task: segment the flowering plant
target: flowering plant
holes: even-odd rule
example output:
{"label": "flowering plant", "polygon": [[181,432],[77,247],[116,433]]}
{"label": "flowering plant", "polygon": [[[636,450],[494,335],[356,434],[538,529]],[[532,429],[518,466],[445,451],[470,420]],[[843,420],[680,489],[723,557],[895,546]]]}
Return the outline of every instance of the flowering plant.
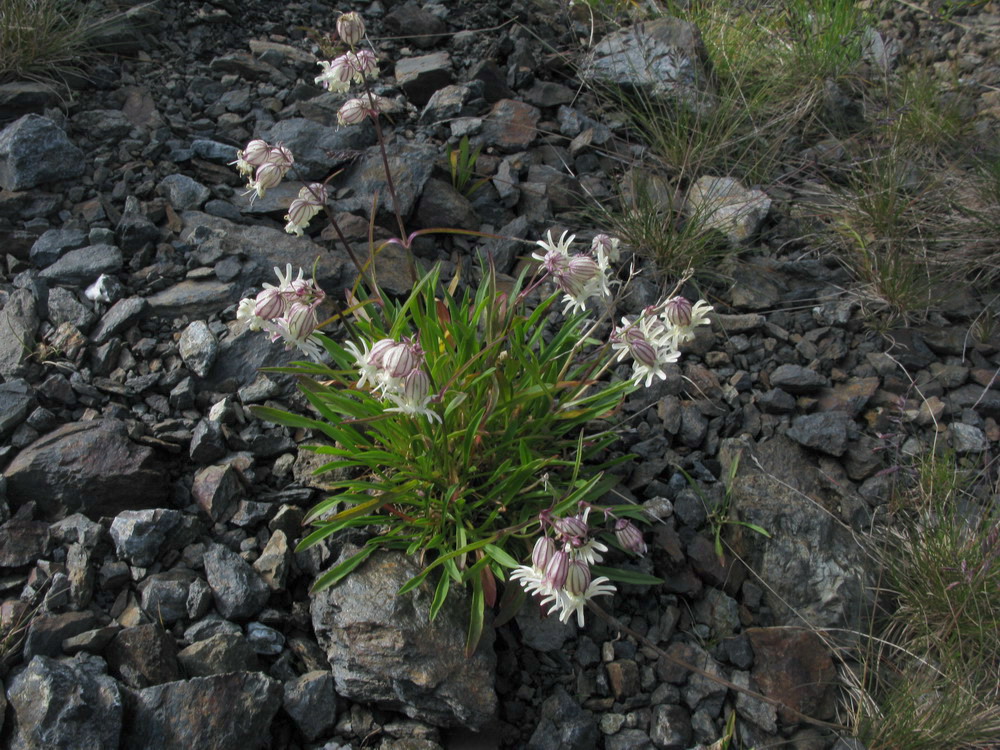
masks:
{"label": "flowering plant", "polygon": [[[457,274],[446,287],[435,268],[417,280],[407,299],[395,300],[382,293],[369,266],[360,264],[345,241],[361,276],[348,297],[350,308],[321,323],[317,312],[327,297],[315,283],[276,268],[279,281],[239,305],[238,317],[311,358],[282,370],[296,373],[314,417],[258,406],[254,411],[268,421],[312,430],[330,442],[309,448],[330,460],[316,471],[348,470],[348,476],[329,483],[334,493],[311,510],[306,520],[317,527],[297,547],[302,550],[349,528],[363,528],[371,534],[361,548],[319,576],[314,591],[336,584],[378,549],[397,549],[418,557],[424,568],[400,588],[401,594],[436,575],[430,615],[435,617],[455,583],[471,590],[467,650],[476,648],[487,608],[500,603],[502,617],[514,610],[526,592],[536,596],[565,622],[575,615],[581,625],[587,600],[614,592],[611,581],[656,582],[651,576],[597,567],[612,544],[634,555],[646,552],[642,535],[631,519],[643,519],[642,509],[632,504],[603,506],[596,503],[617,481],[604,471],[629,458],[609,452],[617,434],[609,421],[628,393],[666,375],[666,366],[680,358],[679,348],[706,319],[709,306],[674,296],[611,329],[610,338],[597,338],[611,320],[615,265],[621,256],[617,240],[598,234],[587,252],[570,252],[575,238],[564,233],[557,241],[549,234],[517,280],[503,289],[492,266],[485,267],[479,287],[460,290]],[[238,153],[236,163],[257,195],[279,183],[293,167],[294,157],[286,147],[254,140]],[[359,17],[338,21],[338,31],[352,50],[323,66],[319,81],[338,92],[373,75],[378,65],[354,47],[365,35]],[[299,235],[327,205],[326,184],[304,185],[288,210],[286,230]],[[344,104],[341,123],[349,125],[356,105],[377,123],[380,109],[367,86],[362,105]],[[611,368],[631,359],[632,376],[611,378]],[[601,516],[610,526],[602,538],[591,529],[590,518]],[[409,251],[414,235],[406,236],[398,209],[395,215],[404,239],[391,239]],[[320,330],[337,319],[344,328],[336,338]],[[396,199],[387,169],[390,199]],[[562,317],[552,320],[561,301]]]}

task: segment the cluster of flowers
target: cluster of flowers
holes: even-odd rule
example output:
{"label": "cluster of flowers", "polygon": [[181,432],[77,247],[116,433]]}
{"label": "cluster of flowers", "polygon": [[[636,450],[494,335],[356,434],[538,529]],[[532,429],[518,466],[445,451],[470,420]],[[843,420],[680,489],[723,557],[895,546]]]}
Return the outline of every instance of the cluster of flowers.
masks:
{"label": "cluster of flowers", "polygon": [[431,382],[426,370],[423,350],[415,339],[404,337],[399,341],[392,339],[382,339],[374,343],[370,350],[363,341],[360,348],[353,342],[346,342],[345,347],[354,357],[360,372],[357,388],[364,388],[366,384],[371,383],[375,391],[382,394],[396,405],[386,412],[397,412],[412,415],[422,415],[431,420],[441,421],[441,417],[428,407],[431,397]]}
{"label": "cluster of flowers", "polygon": [[[666,379],[666,365],[677,361],[680,357],[679,346],[694,338],[696,326],[710,324],[706,314],[713,308],[702,300],[693,304],[684,297],[677,296],[647,308],[634,322],[623,317],[621,326],[612,333],[611,344],[618,362],[632,356],[634,382],[648,387],[655,377]],[[564,232],[556,242],[549,232],[546,240],[535,243],[545,250],[532,255],[564,295],[566,312],[584,310],[591,297],[609,298],[610,294],[609,269],[619,258],[619,240],[600,233],[594,238],[589,253],[570,254],[569,249],[575,237]]]}
{"label": "cluster of flowers", "polygon": [[[357,13],[352,12],[340,16],[337,22],[338,36],[352,49],[330,61],[322,61],[318,63],[323,69],[321,74],[315,77],[315,82],[332,92],[340,93],[348,91],[352,84],[361,84],[378,76],[378,64],[374,53],[369,49],[355,49],[356,45],[364,38],[365,30],[364,22]],[[353,125],[361,122],[368,117],[375,118],[388,105],[388,101],[366,89],[360,97],[347,100],[338,111],[338,122],[342,125]]]}
{"label": "cluster of flowers", "polygon": [[635,321],[623,317],[621,326],[614,331],[611,338],[612,349],[617,352],[617,361],[622,361],[627,355],[633,358],[633,375],[636,386],[645,381],[645,386],[649,387],[655,377],[666,379],[665,365],[675,362],[680,358],[679,345],[694,339],[696,326],[710,324],[706,314],[714,309],[703,300],[693,304],[687,299],[678,295],[653,306],[647,307]]}
{"label": "cluster of flowers", "polygon": [[[548,614],[559,613],[559,619],[565,624],[575,613],[579,627],[584,625],[584,606],[593,597],[613,594],[616,589],[605,576],[593,578],[590,566],[603,560],[602,554],[608,550],[606,545],[590,537],[588,518],[591,508],[587,507],[578,515],[551,520],[545,512],[540,518],[543,534],[535,543],[532,554],[531,565],[518,566],[511,574],[511,580],[517,580],[527,593],[537,595],[543,607],[548,605]],[[647,549],[640,530],[627,519],[615,519],[614,532],[618,543],[624,550],[639,556],[644,555]]]}
{"label": "cluster of flowers", "polygon": [[566,312],[586,309],[587,299],[595,296],[606,298],[610,296],[610,287],[608,279],[610,264],[617,261],[619,256],[618,240],[603,234],[597,235],[594,239],[589,253],[570,254],[569,249],[576,236],[563,232],[558,241],[554,241],[550,231],[546,240],[535,243],[546,252],[533,254],[532,258],[539,261],[551,279],[564,294]]}
{"label": "cluster of flowers", "polygon": [[288,264],[283,275],[279,268],[273,268],[280,282],[277,286],[265,283],[263,289],[254,299],[248,298],[242,300],[237,310],[237,320],[249,321],[251,330],[267,330],[271,335],[272,341],[285,340],[287,349],[296,347],[308,356],[318,360],[321,356],[322,350],[316,338],[312,335],[318,326],[317,309],[325,297],[323,290],[312,280],[305,280],[301,268],[297,278],[292,279],[292,266]]}
{"label": "cluster of flowers", "polygon": [[234,162],[239,172],[248,178],[248,192],[253,192],[258,197],[263,197],[267,189],[273,188],[280,184],[295,162],[291,151],[281,144],[272,146],[262,139],[251,140],[244,150],[237,150],[237,158]]}

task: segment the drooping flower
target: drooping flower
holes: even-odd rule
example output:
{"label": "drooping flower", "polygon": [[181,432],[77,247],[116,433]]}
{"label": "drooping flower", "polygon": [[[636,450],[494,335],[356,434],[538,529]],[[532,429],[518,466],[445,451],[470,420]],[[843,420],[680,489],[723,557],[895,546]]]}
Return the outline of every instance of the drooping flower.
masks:
{"label": "drooping flower", "polygon": [[397,406],[384,410],[388,412],[398,412],[413,416],[420,415],[427,417],[431,421],[442,421],[441,416],[427,406],[431,400],[430,385],[430,379],[423,367],[416,367],[408,372],[401,380],[400,388],[385,393]]}
{"label": "drooping flower", "polygon": [[331,61],[319,61],[318,63],[324,70],[314,78],[315,83],[322,86],[329,91],[337,93],[347,91],[350,87],[351,83],[355,76],[355,69],[347,55],[342,55]]}
{"label": "drooping flower", "polygon": [[647,548],[642,533],[630,520],[621,518],[616,521],[614,528],[614,532],[617,540],[623,549],[638,556],[642,556],[646,554]]}
{"label": "drooping flower", "polygon": [[552,239],[551,230],[547,232],[547,239],[538,241],[535,243],[546,251],[543,253],[533,253],[532,258],[543,262],[543,264],[547,264],[548,259],[559,256],[568,260],[569,248],[576,236],[572,235],[566,240],[568,232],[564,231],[557,242]]}
{"label": "drooping flower", "polygon": [[670,331],[670,335],[676,346],[693,340],[695,336],[695,330],[698,326],[711,324],[707,314],[712,311],[713,307],[703,300],[699,300],[690,309],[689,313],[681,319],[688,322],[674,324]]}
{"label": "drooping flower", "polygon": [[612,237],[606,234],[599,234],[594,237],[591,247],[591,251],[602,271],[607,271],[610,267],[612,263],[617,263],[620,257],[620,252],[619,248],[620,240]]}
{"label": "drooping flower", "polygon": [[573,561],[569,566],[565,587],[556,592],[551,611],[559,611],[559,620],[565,624],[575,613],[578,626],[583,628],[584,622],[584,608],[589,600],[598,596],[612,595],[616,590],[606,577],[600,577],[592,579],[589,565],[579,561]]}
{"label": "drooping flower", "polygon": [[348,53],[348,60],[355,72],[354,81],[360,83],[364,79],[372,79],[378,77],[378,64],[377,59],[373,51],[369,49],[361,49],[354,53]]}

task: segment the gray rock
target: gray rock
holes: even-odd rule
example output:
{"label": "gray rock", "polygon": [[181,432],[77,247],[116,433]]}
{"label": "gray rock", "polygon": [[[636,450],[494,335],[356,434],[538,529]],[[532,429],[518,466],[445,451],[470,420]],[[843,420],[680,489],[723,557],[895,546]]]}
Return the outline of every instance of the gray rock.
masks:
{"label": "gray rock", "polygon": [[[208,281],[185,280],[147,297],[149,315],[165,318],[206,316],[217,313],[237,300],[238,289],[236,284],[212,280]],[[267,228],[257,228],[260,233],[271,231]]]}
{"label": "gray rock", "polygon": [[105,655],[112,673],[129,686],[136,690],[177,680],[180,676],[177,660],[177,650],[174,638],[157,623],[147,623],[123,629],[112,640],[106,650]]}
{"label": "gray rock", "polygon": [[212,544],[205,554],[204,561],[206,575],[209,585],[212,589],[217,610],[225,619],[243,620],[250,619],[260,611],[266,603],[270,595],[269,587],[243,558],[222,545]]}
{"label": "gray rock", "polygon": [[138,321],[143,315],[149,306],[145,298],[139,297],[132,297],[118,300],[103,316],[91,333],[91,339],[98,344],[102,344],[124,332]]}
{"label": "gray rock", "polygon": [[98,624],[95,616],[89,612],[67,612],[60,614],[56,614],[38,617],[31,622],[23,647],[23,659],[30,662],[34,656],[58,657],[62,655],[62,643],[67,639],[92,629]]}
{"label": "gray rock", "polygon": [[255,653],[267,656],[277,656],[284,649],[285,639],[280,632],[268,626],[258,622],[250,622],[247,627],[247,640]]}
{"label": "gray rock", "polygon": [[842,456],[847,449],[848,431],[852,421],[848,415],[842,412],[822,412],[822,413],[803,415],[796,417],[787,432],[788,437],[794,440],[801,445],[827,453],[834,456]]}
{"label": "gray rock", "polygon": [[[400,212],[404,218],[409,216],[429,177],[440,154],[439,150],[427,144],[412,144],[403,142],[388,147],[388,162],[394,181]],[[377,148],[371,148],[350,168],[341,183],[350,196],[334,201],[336,210],[363,214],[370,218],[372,196],[377,193],[380,197],[379,212],[387,217],[391,217],[387,186],[381,154]]]}
{"label": "gray rock", "polygon": [[605,739],[605,746],[606,750],[653,750],[655,746],[651,742],[650,738],[645,731],[635,728],[626,728],[618,731]]}
{"label": "gray rock", "polygon": [[541,115],[540,110],[532,105],[512,99],[501,99],[495,103],[488,116],[484,119],[481,137],[481,142],[495,147],[503,153],[513,153],[523,151],[529,147],[538,135],[537,125]]}
{"label": "gray rock", "polygon": [[279,682],[257,672],[233,672],[224,674],[167,683],[127,694],[125,702],[127,714],[131,718],[122,734],[121,750],[147,750],[151,748],[198,748],[202,750],[250,750],[266,747],[270,736],[270,724],[281,705],[283,690]]}
{"label": "gray rock", "polygon": [[200,508],[214,521],[225,521],[230,519],[235,509],[237,499],[245,493],[237,471],[232,465],[213,465],[200,470],[195,476],[192,487],[192,496]]}
{"label": "gray rock", "polygon": [[451,227],[472,230],[478,230],[481,222],[468,198],[460,193],[448,182],[432,178],[427,181],[416,207],[414,218],[416,227]]}
{"label": "gray rock", "polygon": [[82,111],[74,115],[73,124],[85,132],[90,139],[102,144],[112,144],[126,137],[132,128],[132,124],[123,112],[119,110],[96,109]]}
{"label": "gray rock", "polygon": [[42,82],[30,81],[14,81],[0,85],[0,110],[3,114],[2,121],[19,117],[31,113],[42,114],[47,107],[57,107],[60,102],[59,91],[53,86]]}
{"label": "gray rock", "polygon": [[144,213],[138,199],[134,196],[127,196],[122,216],[115,229],[115,235],[118,246],[125,252],[136,252],[148,246],[155,245],[160,239],[159,229]]}
{"label": "gray rock", "polygon": [[238,148],[230,145],[205,139],[195,139],[191,144],[192,151],[198,157],[221,164],[226,165],[235,160]]}
{"label": "gray rock", "polygon": [[200,319],[189,324],[182,333],[178,343],[179,352],[185,364],[198,378],[206,378],[211,369],[218,354],[218,342],[206,323]]}
{"label": "gray rock", "polygon": [[119,558],[139,566],[148,567],[154,562],[167,535],[181,522],[182,515],[178,510],[158,508],[123,512],[117,515],[111,525],[110,533]]}
{"label": "gray rock", "polygon": [[44,522],[15,518],[4,523],[0,528],[0,568],[14,568],[31,564],[45,557],[49,550],[50,544],[49,525]]}
{"label": "gray rock", "polygon": [[[777,436],[767,442],[747,443],[736,440],[724,440],[719,452],[725,475],[732,460],[740,460],[737,476],[730,490],[732,506],[740,520],[760,525],[771,534],[771,539],[751,532],[740,535],[739,551],[742,560],[766,582],[765,601],[774,613],[776,624],[800,624],[804,621],[815,627],[858,629],[864,621],[870,583],[865,554],[850,532],[823,507],[825,495],[832,492],[804,451],[785,437]],[[829,508],[840,501],[830,498]]]}
{"label": "gray rock", "polygon": [[642,89],[647,95],[694,103],[703,100],[709,90],[706,52],[698,30],[694,24],[674,18],[665,17],[613,32],[599,42],[584,65],[583,77],[599,84]]}
{"label": "gray rock", "polygon": [[259,135],[270,143],[280,142],[291,150],[295,160],[295,175],[301,180],[324,180],[336,167],[328,154],[365,148],[375,143],[375,129],[367,124],[345,127],[330,127],[311,120],[300,118],[281,119]]}
{"label": "gray rock", "polygon": [[528,597],[516,614],[516,618],[520,632],[522,642],[527,646],[537,651],[545,652],[558,650],[562,648],[566,641],[574,635],[576,628],[573,624],[561,622],[557,616],[547,616],[545,612],[534,597]]}
{"label": "gray rock", "polygon": [[495,656],[492,647],[493,630],[487,622],[478,649],[469,659],[463,654],[468,612],[468,597],[454,589],[433,623],[428,618],[434,587],[428,580],[405,596],[396,596],[397,589],[421,570],[412,559],[398,552],[377,552],[336,587],[329,588],[314,596],[311,607],[313,627],[331,665],[338,695],[404,712],[412,718],[441,726],[462,725],[477,731],[491,721],[496,710],[496,696],[493,687]]}
{"label": "gray rock", "polygon": [[[329,290],[336,289],[341,282],[344,269],[351,261],[341,249],[331,251],[306,239],[293,236],[279,230],[261,226],[244,226],[225,219],[189,210],[183,216],[182,241],[191,242],[198,231],[215,230],[223,236],[221,249],[225,254],[240,255],[252,261],[244,266],[246,270],[239,282],[241,288],[266,282],[275,283],[274,266],[284,270],[287,264],[291,264],[294,271],[302,267],[308,274],[316,261],[316,279],[320,287]],[[216,287],[215,295],[219,298],[221,286],[229,290],[221,295],[226,301],[216,300],[214,311],[220,310],[235,299],[234,295],[240,291],[235,286],[218,283],[196,282],[207,287]],[[149,302],[155,307],[154,297]]]}
{"label": "gray rock", "polygon": [[470,84],[446,85],[434,92],[421,113],[421,122],[428,124],[433,124],[456,117],[460,114],[472,91]]}
{"label": "gray rock", "polygon": [[412,2],[408,2],[394,8],[385,18],[386,23],[393,33],[405,39],[415,46],[424,49],[435,46],[447,29],[445,22],[432,13]]}
{"label": "gray rock", "polygon": [[87,243],[87,234],[82,229],[48,229],[34,243],[29,252],[30,261],[41,268],[50,265],[60,258],[67,251],[84,247]]}
{"label": "gray rock", "polygon": [[684,207],[685,215],[693,218],[702,226],[722,231],[732,243],[741,243],[751,238],[757,231],[770,210],[771,200],[763,191],[746,189],[736,178],[707,176],[698,179],[689,190]]}
{"label": "gray rock", "polygon": [[780,388],[791,394],[799,394],[812,392],[826,385],[826,378],[821,374],[798,365],[790,364],[783,364],[776,368],[770,375],[770,383],[773,388]]}
{"label": "gray rock", "polygon": [[692,738],[691,718],[687,710],[680,705],[655,705],[653,709],[650,730],[650,737],[655,747],[661,750],[684,750],[690,746]]}
{"label": "gray rock", "polygon": [[192,624],[184,633],[184,639],[190,642],[195,642],[207,639],[220,634],[244,636],[240,626],[228,621],[214,613]]}
{"label": "gray rock", "polygon": [[36,404],[33,390],[24,379],[12,379],[0,385],[0,439],[4,438],[25,420]]}
{"label": "gray rock", "polygon": [[597,747],[599,732],[597,724],[591,712],[583,709],[565,690],[562,686],[557,684],[549,697],[542,703],[540,720],[527,745],[528,750],[559,750],[559,748],[584,748]]}
{"label": "gray rock", "polygon": [[17,289],[10,295],[0,314],[0,374],[6,379],[23,372],[25,360],[32,354],[35,344],[35,337],[40,323],[37,312],[37,304],[34,294],[28,289]]}
{"label": "gray rock", "polygon": [[332,675],[327,671],[312,671],[285,683],[283,706],[285,710],[308,740],[313,741],[332,732],[336,724],[337,708],[337,698]]}
{"label": "gray rock", "polygon": [[200,208],[211,196],[210,189],[190,177],[180,174],[172,174],[163,178],[157,186],[157,192],[165,197],[175,209],[180,211]]}
{"label": "gray rock", "polygon": [[64,131],[48,118],[29,113],[0,131],[0,187],[12,191],[28,190],[46,182],[72,179],[83,174],[85,163],[83,152],[69,141]]}
{"label": "gray rock", "polygon": [[7,467],[8,497],[15,507],[32,500],[45,515],[52,517],[79,511],[93,520],[105,516],[115,516],[124,510],[163,507],[172,491],[152,448],[130,441],[124,423],[114,418],[67,424],[40,438],[21,451]]}
{"label": "gray rock", "polygon": [[42,656],[35,656],[24,671],[11,678],[7,689],[10,723],[8,734],[10,750],[104,750],[118,747],[122,726],[123,710],[121,694],[115,680],[99,671],[98,662],[85,657],[61,662]]}
{"label": "gray rock", "polygon": [[113,274],[123,267],[123,258],[120,250],[116,246],[105,244],[97,244],[69,251],[54,263],[41,271],[41,277],[54,283],[78,286],[87,285],[103,274]]}
{"label": "gray rock", "polygon": [[284,531],[277,529],[272,534],[260,556],[253,564],[254,569],[268,585],[272,591],[282,591],[285,587],[292,558],[292,553],[288,543],[288,538]]}
{"label": "gray rock", "polygon": [[756,396],[755,402],[761,411],[766,414],[784,414],[794,412],[796,407],[796,403],[795,398],[785,391],[779,388],[774,388]]}
{"label": "gray rock", "polygon": [[196,576],[192,571],[182,568],[176,568],[166,572],[156,573],[143,580],[139,586],[142,608],[151,619],[168,626],[187,616],[188,609],[189,589]]}
{"label": "gray rock", "polygon": [[202,640],[197,641],[179,652],[178,660],[188,677],[201,677],[232,672],[253,671],[259,669],[256,653],[247,640],[240,632],[234,633],[218,633]]}
{"label": "gray rock", "polygon": [[525,246],[516,240],[526,239],[530,225],[526,216],[518,216],[499,230],[497,238],[490,238],[485,240],[481,248],[477,253],[484,265],[491,259],[499,273],[508,273],[512,267],[515,259],[523,250]]}
{"label": "gray rock", "polygon": [[407,96],[416,106],[421,107],[427,104],[435,91],[452,84],[451,59],[447,52],[441,51],[425,55],[398,59],[395,65],[394,73],[397,83]]}
{"label": "gray rock", "polygon": [[979,454],[985,452],[988,447],[988,440],[983,430],[976,426],[959,422],[953,422],[949,427],[952,446],[956,453],[960,455],[971,453]]}
{"label": "gray rock", "polygon": [[57,328],[64,323],[69,323],[84,333],[90,329],[96,319],[96,315],[91,308],[83,304],[71,290],[61,287],[57,287],[50,290],[47,302],[47,318],[50,323]]}
{"label": "gray rock", "polygon": [[210,464],[222,458],[226,453],[226,448],[221,423],[213,420],[203,419],[196,425],[192,435],[189,451],[190,458],[198,464]]}

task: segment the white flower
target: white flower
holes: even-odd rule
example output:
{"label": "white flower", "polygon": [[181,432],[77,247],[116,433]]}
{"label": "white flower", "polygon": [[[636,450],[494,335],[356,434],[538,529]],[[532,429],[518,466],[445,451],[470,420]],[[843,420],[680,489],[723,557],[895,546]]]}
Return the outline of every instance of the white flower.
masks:
{"label": "white flower", "polygon": [[574,593],[564,589],[557,592],[552,608],[549,612],[560,611],[559,618],[561,622],[567,623],[572,615],[576,614],[578,627],[584,627],[584,611],[587,601],[597,596],[605,596],[615,593],[616,589],[606,577],[601,576],[588,582],[586,588],[579,593]]}
{"label": "white flower", "polygon": [[352,340],[344,344],[344,348],[355,358],[356,365],[360,373],[360,377],[356,386],[359,390],[369,383],[375,384],[378,367],[369,361],[370,351],[367,347],[366,343],[362,341],[360,349]]}
{"label": "white flower", "polygon": [[258,331],[263,328],[263,320],[255,314],[256,302],[253,298],[244,298],[239,304],[236,317],[238,321],[249,321],[249,330]]}
{"label": "white flower", "polygon": [[568,232],[564,231],[556,243],[552,238],[551,229],[547,234],[547,240],[543,241],[537,241],[536,244],[545,250],[545,253],[533,253],[531,258],[544,262],[551,256],[561,256],[568,259],[569,252],[569,248],[576,236],[572,234],[569,239],[565,239]]}
{"label": "white flower", "polygon": [[695,330],[698,326],[711,324],[707,314],[713,310],[713,307],[703,300],[698,300],[690,310],[690,322],[683,325],[676,324],[670,327],[669,335],[675,347],[692,340],[695,336]]}
{"label": "white flower", "polygon": [[354,67],[346,55],[342,55],[331,61],[319,61],[318,64],[324,69],[320,75],[315,77],[314,82],[333,92],[344,92],[348,90],[355,75]]}
{"label": "white flower", "polygon": [[391,391],[386,394],[397,406],[384,410],[388,412],[398,412],[413,416],[422,415],[433,421],[443,422],[441,417],[427,406],[431,399],[429,377],[422,368],[417,368],[410,371],[401,381],[401,388],[397,391]]}
{"label": "white flower", "polygon": [[604,557],[601,553],[608,551],[608,547],[599,541],[591,539],[580,546],[571,549],[571,555],[574,559],[589,565],[602,562]]}

